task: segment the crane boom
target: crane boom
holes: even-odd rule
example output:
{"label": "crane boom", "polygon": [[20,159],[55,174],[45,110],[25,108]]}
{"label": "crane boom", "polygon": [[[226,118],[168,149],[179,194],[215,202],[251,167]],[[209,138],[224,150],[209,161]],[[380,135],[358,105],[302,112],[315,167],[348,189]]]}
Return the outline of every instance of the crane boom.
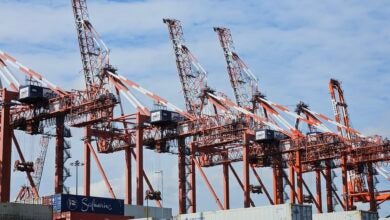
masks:
{"label": "crane boom", "polygon": [[89,20],[89,15],[88,13],[86,0],[72,0],[72,6],[75,19],[77,33],[82,63],[86,86],[86,90],[90,92],[97,92],[95,88],[100,89],[103,85],[107,83],[107,77],[103,76],[102,68],[107,67],[108,65],[108,59],[109,51],[93,27]]}
{"label": "crane boom", "polygon": [[[335,79],[331,79],[329,83],[329,89],[331,96],[332,105],[336,122],[337,122],[344,125],[349,128],[350,127],[349,114],[348,116],[347,104],[346,104],[342,88],[341,87],[341,83],[337,80]],[[351,139],[351,132],[346,129],[343,130],[341,127],[337,127],[338,131],[340,135],[349,139]]]}
{"label": "crane boom", "polygon": [[173,48],[175,53],[177,67],[184,95],[187,110],[190,114],[197,115],[201,114],[202,105],[200,97],[202,96],[203,90],[207,88],[207,73],[193,55],[185,44],[183,36],[183,32],[182,27],[180,21],[173,19],[163,19],[163,23],[167,24],[169,30],[169,34],[173,44]]}
{"label": "crane boom", "polygon": [[241,59],[235,51],[235,50],[231,33],[229,29],[220,27],[215,27],[214,30],[218,35],[221,46],[224,52],[225,58],[227,64],[227,68],[230,80],[234,93],[235,98],[237,104],[241,107],[252,109],[252,102],[253,96],[259,92],[258,85],[258,80]]}

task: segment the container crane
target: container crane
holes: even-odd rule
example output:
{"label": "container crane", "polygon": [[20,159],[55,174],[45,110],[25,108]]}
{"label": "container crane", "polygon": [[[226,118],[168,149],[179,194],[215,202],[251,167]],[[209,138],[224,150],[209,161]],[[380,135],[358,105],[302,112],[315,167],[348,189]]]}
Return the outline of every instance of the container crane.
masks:
{"label": "container crane", "polygon": [[[274,108],[272,103],[268,102],[263,94],[259,91],[258,80],[256,76],[252,72],[245,63],[239,56],[235,49],[230,29],[222,27],[214,27],[214,31],[217,33],[219,41],[224,53],[227,67],[227,70],[236,101],[236,104],[240,107],[247,109],[256,114],[264,117],[268,120],[274,123],[277,121],[287,128],[289,137],[291,135],[303,136],[302,134],[278,113]],[[275,157],[273,161],[273,171],[274,199],[277,205],[284,202],[283,175],[282,177],[283,168],[280,158]],[[267,130],[266,127],[260,126],[254,126],[253,130]],[[273,148],[278,148],[277,143]],[[291,114],[285,107],[286,112]]]}
{"label": "container crane", "polygon": [[[344,132],[349,138],[353,133],[354,136],[363,137],[360,133],[350,127],[346,109],[341,109],[344,114],[342,118],[338,115],[336,117],[336,121],[334,121],[321,114],[309,110],[307,105],[301,103],[297,113],[291,112],[285,107],[267,100],[258,90],[258,87],[252,86],[257,83],[257,81],[253,74],[240,58],[235,50],[230,30],[228,28],[218,27],[214,28],[214,30],[217,34],[222,48],[224,52],[228,73],[235,96],[237,105],[241,107],[245,107],[254,111],[258,109],[257,104],[263,108],[268,120],[273,117],[279,122],[287,128],[290,133],[285,133],[293,139],[305,136],[299,131],[298,123],[302,121],[308,124],[310,135],[313,136],[313,131],[318,129],[322,132],[333,133],[327,126],[319,120],[317,116],[331,123],[336,125],[340,136],[342,136]],[[276,188],[275,195],[277,195],[275,198],[276,203],[283,202],[283,186],[282,188],[283,178],[274,168],[274,185],[279,189],[279,192]],[[295,128],[285,120],[283,119],[276,109],[286,114],[295,118],[296,122]],[[331,200],[332,192],[330,183],[331,177],[327,177],[328,200]],[[294,169],[290,165],[290,174],[291,182],[295,179],[294,174]],[[316,175],[317,183],[320,179],[320,169],[316,169]],[[295,200],[293,193],[295,189],[291,188],[291,199]],[[332,175],[328,169],[327,175]],[[302,117],[301,113],[305,114],[306,117]],[[343,103],[343,96],[341,95],[341,99]],[[348,204],[343,204],[348,208]],[[317,191],[321,189],[318,186]],[[252,106],[248,104],[252,102]],[[279,188],[277,184],[281,184]],[[356,181],[361,183],[363,181]],[[332,206],[330,203],[328,207]],[[342,107],[346,107],[344,104]]]}
{"label": "container crane", "polygon": [[[182,213],[196,211],[196,200],[195,193],[196,189],[195,180],[195,169],[198,168],[205,183],[220,209],[229,209],[229,170],[235,169],[230,164],[230,155],[235,154],[239,147],[239,143],[243,142],[242,135],[245,130],[242,126],[244,120],[239,120],[233,109],[227,106],[217,99],[213,97],[217,93],[207,86],[207,74],[205,70],[188,48],[184,41],[182,26],[180,21],[173,19],[163,19],[164,23],[167,24],[175,55],[177,68],[183,91],[186,103],[187,111],[197,118],[190,123],[197,123],[192,129],[193,135],[186,140],[181,140],[182,144],[182,149],[179,154],[179,212]],[[213,166],[213,160],[219,160],[219,158],[225,161],[222,165],[223,167],[223,189],[224,199],[222,204],[212,187],[200,166]],[[249,174],[245,172],[244,177],[245,184],[241,185],[244,191],[245,197],[245,206],[249,206],[251,201],[249,197],[249,179],[247,178]],[[185,150],[189,146],[190,155],[186,155]],[[244,166],[247,170],[248,172],[250,167]],[[226,95],[220,93],[218,97]],[[241,183],[237,175],[236,176],[237,180]],[[234,129],[238,129],[235,134]]]}
{"label": "container crane", "polygon": [[[207,83],[207,73],[187,47],[184,40],[183,31],[180,21],[173,19],[163,19],[163,21],[168,27],[169,35],[173,45],[174,52],[176,59],[176,63],[187,110],[188,112],[198,118],[201,117],[205,99],[204,91],[208,90]],[[179,178],[179,213],[195,212],[196,208],[195,187],[195,168],[191,156],[186,152],[191,151],[185,139],[181,139],[179,142],[178,158]]]}
{"label": "container crane", "polygon": [[[157,133],[161,134],[163,133],[160,127],[154,127],[149,125],[150,113],[149,109],[140,102],[132,93],[129,88],[137,90],[149,98],[177,112],[185,117],[192,117],[188,113],[180,109],[171,103],[159,96],[147,90],[135,83],[118,74],[116,69],[109,64],[109,50],[90,21],[89,18],[86,0],[72,0],[72,5],[78,38],[83,69],[86,82],[86,90],[89,98],[93,100],[106,97],[115,99],[116,104],[119,104],[121,114],[119,117],[115,117],[111,108],[104,109],[102,114],[111,116],[102,123],[95,123],[91,126],[86,125],[86,138],[84,150],[85,154],[85,194],[89,196],[90,174],[89,168],[90,166],[90,152],[94,153],[90,142],[93,135],[97,140],[97,148],[100,153],[111,153],[124,150],[125,154],[125,172],[126,176],[125,181],[126,192],[125,199],[125,204],[131,204],[131,158],[134,158],[136,162],[136,205],[143,205],[144,199],[144,181],[146,182],[151,192],[154,192],[153,188],[143,169],[143,153],[144,141],[150,140],[151,135],[156,138]],[[136,113],[132,114],[125,114],[122,104],[120,94],[136,109]],[[107,177],[105,181],[113,197],[113,192],[108,182]],[[161,206],[160,201],[156,201],[158,206]],[[95,120],[92,114],[90,120]],[[117,127],[121,124],[121,128]]]}
{"label": "container crane", "polygon": [[[362,165],[354,170],[350,170],[343,174],[343,178],[349,180],[348,186],[343,188],[343,192],[346,196],[347,200],[344,202],[348,204],[347,208],[353,209],[354,207],[353,202],[370,202],[370,210],[377,211],[378,201],[382,202],[390,199],[390,196],[388,192],[379,192],[374,193],[375,187],[374,174],[378,173],[387,178],[386,171],[383,167],[378,166],[374,168],[372,163],[369,163],[364,166]],[[342,89],[341,82],[335,79],[331,79],[329,82],[329,88],[335,121],[349,128],[351,124],[346,101],[345,100],[344,93]],[[348,140],[359,140],[361,137],[352,132],[348,129],[342,127],[338,127],[339,136],[340,135]],[[357,148],[362,147],[358,144],[351,145],[352,148]],[[367,194],[372,196],[366,196]]]}
{"label": "container crane", "polygon": [[[107,96],[117,101],[119,98],[119,90],[112,85],[110,87],[110,73],[115,75],[116,71],[109,63],[109,50],[99,35],[90,22],[89,17],[86,0],[72,0],[72,5],[79,45],[88,98],[97,99],[101,97]],[[85,194],[89,196],[90,184],[90,154],[92,147],[90,143],[90,136],[93,132],[97,134],[98,149],[103,149],[108,152],[117,151],[114,149],[105,149],[112,147],[114,143],[111,134],[113,126],[112,116],[113,114],[112,109],[104,109],[103,114],[111,116],[111,119],[99,124],[95,124],[90,127],[87,126],[85,132],[87,141],[84,148],[85,156]],[[121,90],[129,101],[137,106],[136,120],[137,128],[135,132],[136,140],[136,147],[134,157],[136,157],[136,171],[137,205],[143,205],[143,183],[144,179],[148,181],[143,169],[143,148],[142,144],[143,132],[143,125],[147,119],[149,113],[145,107],[129,92],[125,92]],[[126,163],[125,170],[126,175],[125,182],[126,191],[125,200],[126,204],[131,204],[131,167],[132,149],[128,146],[128,140],[122,139],[118,141],[124,143],[117,150],[125,150],[125,161]],[[112,196],[115,197],[106,177],[105,181]],[[125,135],[129,135],[126,122],[122,121],[125,131]],[[123,107],[121,107],[122,116],[124,116]],[[117,93],[117,98],[112,94]],[[90,119],[93,120],[93,115]]]}
{"label": "container crane", "polygon": [[[241,76],[231,77],[237,91],[236,102],[232,101],[226,96],[210,89],[207,85],[207,74],[185,44],[180,22],[173,19],[163,19],[168,26],[173,45],[181,84],[185,97],[187,111],[182,110],[161,97],[119,74],[109,63],[109,51],[89,20],[86,2],[73,0],[72,5],[75,18],[86,86],[85,90],[65,91],[49,82],[40,74],[22,65],[9,55],[0,52],[0,73],[10,90],[2,89],[2,105],[0,121],[0,161],[3,165],[0,169],[0,201],[9,201],[9,189],[10,185],[9,170],[12,141],[15,143],[20,159],[17,167],[26,173],[33,189],[37,190],[31,176],[33,165],[25,160],[12,130],[18,129],[30,134],[42,134],[41,126],[56,125],[56,171],[55,192],[60,194],[64,190],[63,181],[66,174],[62,167],[66,157],[60,154],[60,150],[66,148],[64,123],[69,123],[70,127],[85,128],[84,149],[85,177],[84,194],[89,195],[90,179],[89,163],[91,153],[96,162],[111,196],[116,197],[91,142],[95,140],[98,153],[112,153],[125,150],[126,169],[125,198],[126,203],[131,203],[131,157],[136,160],[137,204],[142,206],[144,180],[148,185],[150,194],[155,193],[143,169],[143,146],[159,153],[175,153],[168,150],[167,142],[178,142],[179,166],[179,212],[196,212],[196,189],[195,170],[199,172],[219,209],[229,209],[229,171],[234,175],[243,190],[244,207],[255,206],[250,194],[264,192],[272,205],[285,202],[283,185],[289,185],[291,190],[290,199],[300,204],[307,203],[314,203],[320,213],[322,210],[321,187],[321,175],[325,176],[327,186],[327,199],[328,211],[332,210],[329,201],[333,195],[345,210],[351,209],[350,203],[341,202],[348,197],[340,199],[333,187],[328,187],[332,180],[331,169],[342,168],[343,172],[385,162],[390,160],[390,142],[379,137],[366,137],[343,122],[333,120],[302,105],[297,113],[267,99],[253,89],[250,78],[251,72],[234,51],[235,55],[230,57]],[[7,72],[7,64],[13,65],[23,73],[40,82],[54,93],[53,97],[33,101],[29,96],[23,97],[18,85]],[[218,196],[204,172],[203,167],[223,165],[223,202]],[[278,167],[274,185],[274,198],[268,193],[255,168],[270,167]],[[368,191],[360,195],[350,195],[370,201],[370,207],[373,211],[375,199],[379,203],[388,199],[375,194],[372,182],[372,169],[367,169]],[[151,111],[132,94],[131,88],[174,111]],[[121,116],[114,115],[114,107],[122,104],[121,95],[136,109],[136,113],[125,114],[121,105]],[[309,188],[303,177],[303,172],[316,172],[316,196]],[[324,123],[330,123],[356,137],[349,139],[333,132],[326,127]],[[307,123],[312,134],[302,134],[297,121]],[[233,162],[242,162],[242,181],[232,165]],[[250,167],[260,185],[250,185]],[[283,113],[296,119],[296,126],[292,126],[289,122],[283,118]],[[269,129],[269,133],[256,130],[256,126]],[[349,188],[348,179],[343,179],[343,188]],[[290,168],[290,175],[286,174],[283,168]],[[302,194],[305,189],[308,195]],[[326,165],[330,160],[331,166]]]}
{"label": "container crane", "polygon": [[[190,150],[191,154],[195,153],[192,149],[196,150],[198,156],[185,154],[185,149],[181,155],[179,152],[179,212],[184,213],[188,211],[193,213],[196,209],[195,190],[195,169],[197,166],[208,188],[220,209],[229,209],[229,171],[231,170],[244,192],[244,207],[255,206],[249,195],[251,191],[258,192],[257,187],[250,187],[249,180],[249,163],[248,152],[249,150],[247,130],[247,124],[245,117],[241,117],[243,113],[254,115],[250,111],[234,104],[222,93],[218,93],[208,88],[206,80],[207,73],[190,51],[183,38],[183,31],[180,21],[173,19],[163,19],[164,23],[167,24],[175,55],[178,72],[186,102],[187,111],[192,113],[197,118],[190,123],[197,123],[193,129],[203,135],[198,135],[195,131],[189,140]],[[222,165],[223,171],[223,191],[224,199],[222,204],[200,167],[216,166],[214,165]],[[244,161],[243,179],[242,183],[231,163],[231,162]],[[283,130],[276,125],[270,123],[264,118],[255,116],[259,122],[265,123],[278,129]],[[247,155],[242,158],[236,159],[236,155]],[[194,102],[188,102],[189,97],[193,97]],[[210,107],[213,111],[204,111]],[[197,103],[195,107],[191,106],[193,103]],[[200,109],[194,113],[193,109]],[[198,94],[196,97],[191,94]],[[217,122],[213,126],[213,121]]]}
{"label": "container crane", "polygon": [[[6,81],[9,87],[12,91],[19,92],[20,87],[23,93],[26,86],[22,87],[21,88],[21,84],[16,78],[13,72],[6,64],[7,63],[11,64],[13,67],[17,67],[25,76],[30,78],[29,81],[30,83],[34,82],[36,84],[44,84],[50,87],[55,91],[59,91],[59,95],[67,94],[63,90],[51,83],[40,75],[40,74],[26,67],[15,59],[15,58],[8,54],[2,52],[3,60],[0,59],[1,66],[0,70],[2,74],[0,75],[2,79]],[[24,171],[29,170],[32,172],[32,178],[35,184],[36,192],[35,194],[34,189],[30,186],[22,186],[22,187],[16,199],[21,200],[33,198],[37,198],[41,179],[48,145],[48,139],[51,138],[47,135],[42,135],[40,141],[40,153],[36,159],[35,163],[30,163],[33,165],[32,169],[23,169]],[[22,171],[18,168],[24,168],[23,163],[17,161],[15,165],[16,170]],[[68,154],[68,149],[64,149],[63,153],[66,159]],[[66,169],[64,166],[64,171],[69,174]],[[70,137],[69,135],[65,135],[65,137]],[[64,182],[67,176],[64,176]]]}
{"label": "container crane", "polygon": [[[1,171],[3,175],[2,175],[0,183],[0,201],[9,201],[10,185],[8,182],[10,179],[10,165],[12,141],[13,141],[19,155],[20,162],[16,164],[15,168],[22,171],[25,171],[30,185],[25,187],[28,191],[32,191],[31,195],[35,198],[38,198],[38,192],[31,174],[34,171],[33,164],[25,161],[24,157],[16,138],[13,134],[13,132],[9,127],[10,122],[9,119],[13,117],[11,114],[11,106],[2,107],[2,113],[6,114],[1,117],[2,124],[1,131],[2,137],[1,146],[2,156],[1,160],[3,165]],[[8,84],[10,91],[5,90],[3,89],[2,99],[3,103],[12,102],[11,99],[25,98],[22,93],[22,96],[19,95],[21,89],[27,96],[30,94],[29,87],[20,87],[20,84],[9,67],[9,65],[17,69],[26,76],[35,80],[51,89],[54,93],[60,97],[66,95],[66,92],[46,79],[39,73],[25,66],[10,55],[0,50],[0,66],[1,78]],[[19,125],[13,125],[16,127],[20,126],[28,132],[33,134],[39,132],[39,123],[35,123],[29,124],[23,116],[23,121],[19,120]],[[23,107],[16,105],[16,111],[23,110]],[[45,94],[51,95],[50,91]],[[37,90],[42,92],[42,88]],[[31,164],[31,167],[26,165]]]}

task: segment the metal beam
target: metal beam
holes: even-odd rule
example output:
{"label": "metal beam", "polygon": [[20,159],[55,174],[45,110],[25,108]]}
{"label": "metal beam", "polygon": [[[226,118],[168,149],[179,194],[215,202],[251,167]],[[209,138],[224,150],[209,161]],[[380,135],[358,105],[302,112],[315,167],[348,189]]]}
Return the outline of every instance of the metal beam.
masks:
{"label": "metal beam", "polygon": [[191,202],[190,207],[190,213],[195,213],[196,211],[196,163],[195,165],[196,159],[195,155],[196,149],[196,147],[194,143],[192,142],[190,145],[190,161],[191,159],[190,166],[190,172],[189,176],[190,190],[189,189],[190,194],[189,197]]}
{"label": "metal beam", "polygon": [[184,138],[179,138],[178,141],[178,172],[179,190],[178,194],[179,198],[179,214],[184,214],[187,212],[186,207],[186,185],[185,166],[186,168],[185,161],[185,142]]}
{"label": "metal beam", "polygon": [[[37,189],[30,172],[26,171],[27,178],[31,187],[34,197],[35,198],[39,198],[38,190]],[[19,144],[14,134],[13,133],[12,138],[14,143],[22,163],[24,163],[26,162],[24,156],[22,152]]]}
{"label": "metal beam", "polygon": [[223,206],[214,190],[207,178],[202,168],[199,164],[197,160],[195,159],[193,159],[194,162],[200,173],[202,178],[206,184],[207,188],[208,188],[212,195],[215,200],[216,203],[220,210],[222,210],[224,209]]}
{"label": "metal beam", "polygon": [[87,144],[97,165],[100,172],[107,187],[112,198],[115,199],[116,197],[111,186],[102,166],[97,156],[97,155],[92,146],[89,142],[88,144]]}
{"label": "metal beam", "polygon": [[63,181],[64,173],[63,169],[64,167],[64,115],[60,115],[56,117],[56,137],[55,158],[55,194],[59,194],[63,193],[63,189],[64,185]]}
{"label": "metal beam", "polygon": [[375,212],[377,211],[377,204],[375,196],[375,187],[373,177],[373,167],[372,163],[368,163],[367,166],[368,171],[367,180],[368,190],[370,206],[370,211]]}
{"label": "metal beam", "polygon": [[[229,164],[229,166],[231,170],[237,181],[242,189],[243,191],[244,189],[244,187],[242,181],[241,182],[240,178],[234,168],[232,164]],[[253,201],[252,200],[251,198],[250,200],[251,206],[254,207],[255,207],[255,205]]]}
{"label": "metal beam", "polygon": [[250,188],[249,183],[250,185],[249,168],[249,138],[247,132],[244,132],[243,137],[243,179],[244,199],[244,208],[246,208],[250,207]]}
{"label": "metal beam", "polygon": [[85,134],[84,141],[84,195],[86,196],[90,196],[90,178],[91,170],[90,155],[91,153],[88,144],[90,144],[91,137],[90,136],[89,127],[85,127],[87,128],[84,128],[84,136]]}
{"label": "metal beam", "polygon": [[274,202],[271,197],[268,191],[262,181],[254,166],[253,165],[252,163],[251,166],[253,172],[261,187],[269,201],[271,205],[274,205]]}
{"label": "metal beam", "polygon": [[137,112],[136,119],[136,149],[135,149],[137,157],[136,162],[136,204],[139,205],[143,205],[144,200],[143,173],[143,124],[146,119],[146,117],[139,112]]}
{"label": "metal beam", "polygon": [[315,198],[318,204],[317,211],[318,213],[322,213],[323,212],[322,205],[322,196],[321,179],[321,175],[320,170],[316,170],[315,172],[316,180],[316,198]]}
{"label": "metal beam", "polygon": [[326,189],[326,194],[327,208],[327,212],[329,213],[334,211],[333,206],[332,188],[332,179],[331,175],[332,175],[330,166],[330,162],[329,160],[325,162],[326,164],[325,173],[326,174],[322,173],[325,179]]}
{"label": "metal beam", "polygon": [[223,184],[224,202],[224,209],[227,210],[230,208],[230,200],[229,183],[229,162],[227,162],[222,165],[223,169]]}

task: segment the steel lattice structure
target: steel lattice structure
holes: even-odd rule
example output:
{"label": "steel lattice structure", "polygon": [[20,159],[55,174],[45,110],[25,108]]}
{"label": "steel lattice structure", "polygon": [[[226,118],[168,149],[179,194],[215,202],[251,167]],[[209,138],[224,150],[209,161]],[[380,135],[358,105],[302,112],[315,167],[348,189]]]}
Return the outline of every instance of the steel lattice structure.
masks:
{"label": "steel lattice structure", "polygon": [[[8,53],[0,52],[0,75],[8,86],[2,90],[1,97],[2,103],[0,121],[0,202],[10,201],[12,143],[16,147],[20,160],[17,169],[26,173],[33,196],[38,197],[37,182],[32,179],[33,164],[26,161],[14,133],[17,129],[28,135],[44,134],[40,128],[55,126],[55,143],[56,147],[54,193],[63,193],[65,133],[65,125],[84,129],[84,195],[90,195],[91,155],[95,161],[111,196],[117,198],[96,153],[116,154],[123,151],[125,155],[125,204],[132,204],[132,189],[136,188],[136,205],[144,205],[144,180],[150,192],[154,191],[143,167],[144,162],[143,153],[144,148],[153,150],[157,153],[169,153],[178,158],[178,200],[180,213],[196,212],[198,199],[196,173],[199,173],[219,209],[230,209],[230,178],[236,179],[243,192],[243,207],[255,206],[253,198],[263,193],[270,204],[281,204],[287,201],[284,186],[288,185],[291,203],[314,203],[318,212],[324,212],[326,207],[322,203],[322,179],[325,183],[327,212],[333,212],[335,200],[346,210],[355,209],[354,202],[370,202],[370,211],[376,211],[378,205],[390,199],[386,192],[375,192],[374,172],[381,164],[390,160],[390,144],[387,139],[377,136],[367,137],[351,127],[341,86],[332,79],[330,85],[332,99],[335,104],[335,120],[314,111],[303,102],[299,103],[295,112],[264,97],[259,90],[257,79],[235,50],[230,30],[226,28],[215,28],[225,55],[228,73],[235,96],[235,102],[208,87],[206,72],[184,41],[183,30],[180,21],[173,19],[164,19],[173,45],[176,64],[185,102],[186,111],[122,75],[109,64],[109,51],[90,22],[85,0],[72,0],[86,89],[67,91],[53,84],[41,74],[23,65]],[[42,87],[49,89],[52,95],[44,100],[25,102],[20,98],[23,91],[9,66],[13,67],[23,74],[39,82]],[[204,170],[213,166],[221,166],[223,200],[215,191]],[[133,90],[169,109],[151,111],[133,95]],[[273,169],[273,187],[266,186],[258,170],[266,167]],[[340,196],[333,184],[334,176],[331,171],[341,167],[343,192]],[[357,191],[351,188],[360,178],[348,178],[348,173],[362,173],[367,186]],[[303,173],[314,173],[316,182],[314,193],[308,186]],[[132,168],[134,159],[136,168],[136,187],[132,186]],[[122,104],[126,100],[136,110],[128,113]],[[242,164],[241,176],[236,170],[234,163]],[[264,139],[266,132],[271,132],[274,138]],[[285,116],[292,118],[296,125],[291,124]],[[164,114],[171,115],[169,120],[163,120]],[[304,131],[303,124],[308,126],[308,134]],[[332,131],[328,125],[336,127],[338,131]]]}

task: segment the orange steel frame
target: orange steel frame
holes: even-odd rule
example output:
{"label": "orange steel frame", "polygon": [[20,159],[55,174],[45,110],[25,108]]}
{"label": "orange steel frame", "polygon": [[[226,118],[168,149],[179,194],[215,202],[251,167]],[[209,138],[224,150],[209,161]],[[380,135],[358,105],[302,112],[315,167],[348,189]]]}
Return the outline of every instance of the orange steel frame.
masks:
{"label": "orange steel frame", "polygon": [[[1,112],[1,129],[0,133],[1,137],[0,146],[0,166],[1,170],[0,179],[0,202],[10,202],[11,171],[11,154],[12,138],[22,161],[25,161],[16,138],[13,134],[14,130],[14,121],[9,119],[21,117],[17,115],[15,116],[12,114],[24,114],[25,112],[19,110],[13,111],[11,108],[13,100],[17,99],[18,93],[8,91],[5,89],[2,90],[2,98],[3,102]],[[127,157],[125,169],[127,178],[125,186],[126,190],[126,203],[131,205],[131,157],[135,157],[137,176],[137,204],[142,205],[144,200],[143,191],[143,180],[147,182],[149,189],[154,190],[143,169],[143,132],[144,128],[143,124],[147,119],[147,117],[137,113],[135,117],[135,122],[137,126],[134,132],[127,135],[129,137],[135,135],[136,144],[132,144],[132,139],[128,138],[129,142],[127,148],[120,148],[120,150],[125,150]],[[118,134],[99,132],[94,131],[89,126],[97,122],[95,120],[90,123],[86,121],[82,123],[87,125],[84,129],[85,133],[84,142],[84,193],[86,196],[90,195],[90,162],[91,152],[106,185],[112,197],[115,198],[115,196],[101,164],[92,146],[91,140],[93,136],[100,138],[104,138],[111,135],[115,137]],[[63,171],[63,145],[64,141],[63,137],[64,123],[65,123],[64,116],[61,112],[70,112],[66,108],[51,114],[46,113],[45,118],[54,117],[56,121],[56,140],[55,173],[54,189],[55,193],[62,193],[63,187],[62,179]],[[26,172],[28,178],[35,197],[39,197],[31,177],[30,173]],[[104,148],[99,152],[104,153],[110,153],[114,149],[108,148]],[[33,117],[29,118],[30,121],[39,120],[41,116],[37,116],[38,120]],[[135,145],[136,153],[132,155],[133,149],[129,147]],[[162,206],[158,200],[157,205]],[[93,115],[93,111],[87,111]],[[98,145],[98,151],[102,147]],[[108,112],[113,112],[109,108]],[[118,138],[123,139],[123,137]]]}
{"label": "orange steel frame", "polygon": [[[29,106],[13,107],[12,101],[17,99],[18,93],[8,91],[3,88],[0,128],[0,202],[10,202],[12,137],[18,120],[24,118],[27,124],[56,120],[56,135],[55,180],[54,185],[55,193],[62,193],[63,139],[64,122],[72,126],[84,129],[84,195],[90,195],[91,175],[91,154],[96,163],[111,196],[116,198],[105,172],[92,145],[92,141],[96,140],[96,147],[99,153],[112,153],[123,150],[125,157],[125,204],[132,204],[132,160],[135,159],[136,195],[135,205],[143,205],[144,197],[144,180],[150,190],[154,190],[144,170],[143,149],[152,140],[157,153],[164,153],[164,142],[173,141],[177,143],[178,151],[178,200],[180,213],[197,212],[197,187],[196,172],[198,172],[219,209],[230,209],[230,170],[243,190],[243,208],[256,206],[252,199],[255,185],[251,183],[251,171],[270,204],[285,204],[284,191],[284,181],[290,186],[290,203],[314,203],[318,212],[324,212],[321,189],[324,182],[326,190],[326,207],[328,212],[334,211],[333,196],[340,202],[345,211],[353,209],[353,198],[359,198],[363,202],[370,201],[370,211],[376,211],[378,203],[390,199],[388,195],[374,192],[373,173],[373,164],[390,161],[390,143],[386,140],[371,142],[363,138],[347,139],[332,133],[318,133],[311,136],[296,136],[268,143],[255,141],[254,136],[255,131],[251,125],[254,118],[243,116],[241,121],[228,121],[226,115],[220,114],[209,116],[198,115],[196,111],[198,106],[193,106],[192,119],[187,119],[177,124],[170,135],[157,137],[153,134],[159,134],[169,127],[148,124],[150,117],[139,111],[133,114],[114,118],[113,109],[119,103],[108,98],[94,97],[94,90],[68,92],[61,97],[49,100],[49,110],[33,108]],[[350,194],[347,173],[361,165],[368,166],[368,191],[358,195]],[[206,167],[222,165],[223,201],[218,196],[204,171]],[[265,166],[273,169],[273,183],[272,192],[266,187],[256,170]],[[343,194],[341,199],[332,186],[331,171],[336,168],[341,168]],[[93,126],[105,122],[118,122],[124,125],[126,131],[118,132],[107,129],[97,129]],[[315,193],[311,192],[304,178],[304,173],[315,173]],[[205,98],[220,109],[229,104],[204,94]],[[241,175],[235,171],[233,163],[242,163]],[[133,128],[127,128],[128,123],[136,126]],[[13,143],[20,149],[15,138]],[[31,132],[27,128],[23,131]],[[161,206],[160,200],[156,204]]]}
{"label": "orange steel frame", "polygon": [[[170,138],[178,140],[179,145],[185,145],[184,138],[189,137],[198,137],[190,145],[190,163],[191,171],[190,192],[191,212],[196,212],[196,187],[195,172],[199,171],[211,194],[220,209],[228,209],[230,203],[229,182],[229,166],[234,174],[232,163],[237,162],[243,162],[242,181],[235,175],[243,187],[243,207],[249,207],[254,205],[251,198],[250,167],[255,172],[257,167],[264,167],[271,166],[274,170],[274,185],[273,189],[274,199],[270,198],[268,191],[262,182],[258,174],[253,172],[272,205],[284,203],[283,192],[283,180],[288,181],[291,189],[291,202],[301,204],[305,202],[303,191],[305,190],[313,196],[303,178],[303,173],[314,172],[316,176],[316,195],[311,197],[319,212],[323,211],[321,189],[321,174],[324,178],[326,187],[327,211],[333,211],[332,195],[337,195],[332,188],[330,174],[332,169],[340,167],[345,171],[362,164],[367,164],[369,168],[368,182],[369,192],[361,195],[369,201],[380,201],[389,200],[388,196],[378,195],[373,189],[371,164],[390,160],[390,147],[388,142],[374,143],[358,140],[362,147],[356,148],[351,148],[352,142],[341,138],[337,135],[322,133],[318,134],[315,141],[302,137],[295,139],[287,139],[291,149],[282,150],[270,147],[260,143],[253,142],[253,131],[248,130],[248,126],[244,124],[240,126],[236,122],[235,126],[216,126],[199,130],[207,121],[194,121],[188,120],[177,126],[198,124],[184,133],[178,133]],[[2,96],[3,104],[1,115],[1,130],[0,155],[1,163],[0,190],[1,202],[9,202],[11,181],[10,176],[11,163],[10,158],[13,128],[13,121],[9,119],[20,117],[11,114],[24,114],[19,110],[11,111],[11,101],[17,97],[17,93],[10,92],[3,88]],[[120,148],[121,150],[126,149],[125,154],[134,156],[136,160],[137,191],[137,204],[143,205],[143,188],[142,179],[148,180],[143,169],[142,156],[144,138],[154,129],[162,129],[146,127],[142,124],[149,118],[138,113],[134,116],[136,126],[134,130],[126,135],[130,148]],[[84,158],[85,165],[84,194],[90,195],[90,158],[91,152],[96,161],[107,186],[110,190],[112,197],[115,197],[101,165],[98,161],[96,154],[91,145],[92,133],[98,134],[102,137],[111,136],[123,139],[119,134],[107,132],[97,132],[89,128],[96,120],[91,123],[85,121]],[[201,167],[223,165],[224,194],[222,203]],[[186,186],[180,181],[183,177],[184,170],[183,159],[186,153],[181,150],[178,155],[179,161],[179,195],[180,213],[186,212],[184,204]],[[130,159],[125,162],[126,172],[128,177],[126,186],[126,202],[131,203],[131,166]],[[62,112],[71,112],[65,108],[52,114],[46,114],[45,118],[54,117],[58,123],[57,134],[61,134],[60,128],[64,123]],[[56,157],[56,174],[55,189],[57,193],[61,193],[60,169],[61,157]],[[104,149],[102,145],[97,148],[109,153],[117,151],[109,147]],[[57,154],[61,149],[61,135],[57,141]],[[289,169],[289,175],[285,174],[283,164],[287,164]],[[343,188],[348,187],[348,179],[343,178]],[[370,202],[370,210],[376,210],[376,204]],[[267,158],[271,158],[271,163],[267,165],[262,162]],[[322,161],[326,162],[324,166],[312,166]],[[331,168],[330,161],[341,161]],[[343,201],[346,210],[350,209],[348,202]],[[286,143],[275,143],[275,147]],[[94,109],[100,111],[96,105]],[[93,111],[86,110],[87,114]],[[34,121],[33,117],[28,120]],[[135,136],[135,140],[130,136]]]}

